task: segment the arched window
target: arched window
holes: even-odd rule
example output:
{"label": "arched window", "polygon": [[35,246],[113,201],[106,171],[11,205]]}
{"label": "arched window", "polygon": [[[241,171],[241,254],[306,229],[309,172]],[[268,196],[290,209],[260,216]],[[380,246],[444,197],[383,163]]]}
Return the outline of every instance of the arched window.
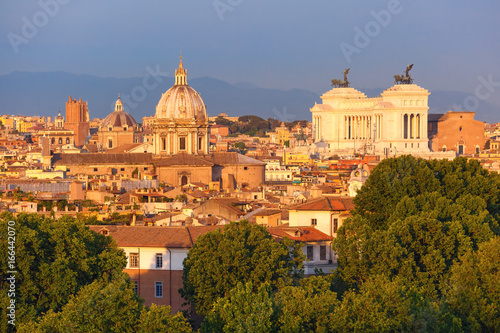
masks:
{"label": "arched window", "polygon": [[51,144],[55,144],[55,138],[51,138]]}
{"label": "arched window", "polygon": [[70,139],[68,138],[66,138],[66,144],[70,144]]}
{"label": "arched window", "polygon": [[442,151],[445,152],[447,151],[447,148],[445,144],[442,148]]}
{"label": "arched window", "polygon": [[63,139],[60,137],[58,140],[58,144],[62,144],[63,143]]}

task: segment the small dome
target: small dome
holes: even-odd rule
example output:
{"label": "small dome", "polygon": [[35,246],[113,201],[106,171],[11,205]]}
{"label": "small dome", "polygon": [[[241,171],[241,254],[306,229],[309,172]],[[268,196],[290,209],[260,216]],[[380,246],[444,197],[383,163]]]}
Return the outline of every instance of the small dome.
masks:
{"label": "small dome", "polygon": [[156,108],[155,118],[160,119],[194,119],[204,121],[208,119],[205,105],[199,93],[197,92],[187,84],[187,73],[183,66],[181,57],[179,67],[176,71],[174,87],[172,87],[163,94]]}
{"label": "small dome", "polygon": [[116,127],[122,127],[124,126],[133,127],[137,125],[137,123],[133,117],[129,114],[123,110],[123,103],[119,97],[115,104],[115,110],[105,118],[101,124],[101,128],[108,128],[109,126]]}

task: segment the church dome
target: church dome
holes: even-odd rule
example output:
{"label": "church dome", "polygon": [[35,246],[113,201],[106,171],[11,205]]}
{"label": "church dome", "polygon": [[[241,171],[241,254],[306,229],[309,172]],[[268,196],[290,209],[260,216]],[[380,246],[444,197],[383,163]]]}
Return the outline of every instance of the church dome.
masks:
{"label": "church dome", "polygon": [[123,104],[119,96],[115,104],[115,110],[105,118],[101,124],[101,128],[105,129],[109,127],[134,127],[138,124],[133,117],[129,114],[123,110]]}
{"label": "church dome", "polygon": [[156,108],[155,118],[160,119],[170,119],[175,120],[184,119],[188,120],[193,119],[204,122],[208,119],[205,105],[199,93],[197,92],[187,84],[187,71],[183,68],[182,57],[181,58],[179,67],[176,71],[175,76],[175,84],[163,94]]}

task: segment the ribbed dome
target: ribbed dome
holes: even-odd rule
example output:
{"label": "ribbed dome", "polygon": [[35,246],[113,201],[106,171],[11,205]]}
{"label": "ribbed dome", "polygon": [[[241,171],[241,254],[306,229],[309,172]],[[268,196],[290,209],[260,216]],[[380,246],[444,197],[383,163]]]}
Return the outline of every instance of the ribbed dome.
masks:
{"label": "ribbed dome", "polygon": [[123,110],[123,106],[122,102],[119,97],[115,104],[115,110],[105,118],[101,124],[101,128],[107,129],[109,126],[116,127],[122,127],[124,126],[133,127],[137,125],[137,123],[133,117],[129,114]]}
{"label": "ribbed dome", "polygon": [[155,118],[160,119],[193,119],[205,121],[208,119],[205,105],[199,93],[198,93],[187,84],[187,73],[183,67],[182,56],[179,67],[176,71],[175,80],[175,85],[163,94],[156,108]]}

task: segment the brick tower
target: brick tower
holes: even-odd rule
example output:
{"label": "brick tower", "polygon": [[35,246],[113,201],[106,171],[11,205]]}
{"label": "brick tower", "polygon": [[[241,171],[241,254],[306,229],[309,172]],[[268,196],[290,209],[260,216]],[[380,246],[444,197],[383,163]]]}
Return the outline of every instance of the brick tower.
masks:
{"label": "brick tower", "polygon": [[89,115],[87,106],[87,102],[82,102],[81,97],[79,101],[75,99],[73,100],[69,95],[69,99],[66,103],[66,121],[64,125],[66,129],[74,131],[74,144],[76,147],[83,146],[86,138],[89,134]]}

